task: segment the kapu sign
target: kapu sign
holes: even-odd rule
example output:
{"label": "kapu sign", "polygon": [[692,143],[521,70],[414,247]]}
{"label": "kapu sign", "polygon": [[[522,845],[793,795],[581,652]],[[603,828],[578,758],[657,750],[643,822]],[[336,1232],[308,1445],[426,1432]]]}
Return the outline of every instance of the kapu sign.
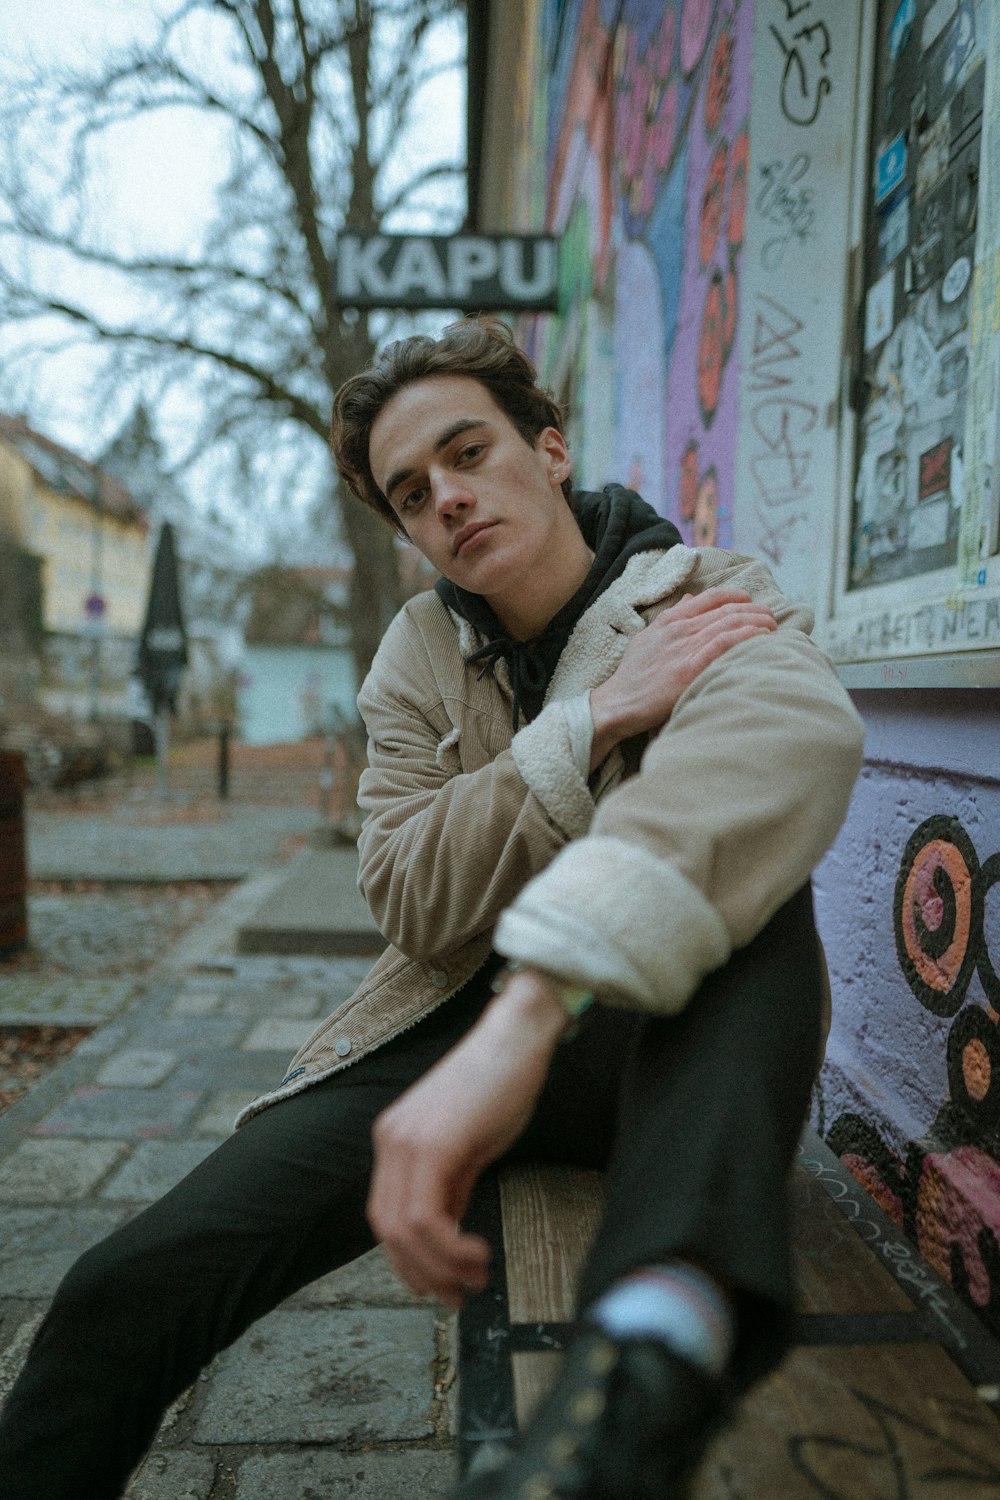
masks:
{"label": "kapu sign", "polygon": [[558,306],[558,264],[557,241],[549,236],[485,235],[426,236],[343,233],[339,239],[335,278],[337,298],[341,306],[358,308],[455,309],[481,311],[556,311]]}

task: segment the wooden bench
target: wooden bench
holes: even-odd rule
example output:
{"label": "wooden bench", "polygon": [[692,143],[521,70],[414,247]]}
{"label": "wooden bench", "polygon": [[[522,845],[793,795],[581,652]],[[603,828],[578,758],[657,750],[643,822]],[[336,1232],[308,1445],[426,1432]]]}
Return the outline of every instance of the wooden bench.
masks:
{"label": "wooden bench", "polygon": [[[799,1290],[799,1314],[792,1350],[778,1371],[753,1389],[736,1422],[710,1451],[693,1491],[693,1500],[814,1500],[818,1494],[849,1500],[884,1500],[887,1494],[932,1500],[966,1500],[971,1493],[1000,1494],[1000,1344],[879,1208],[825,1144],[807,1129],[792,1179],[793,1247]],[[562,1167],[524,1166],[486,1177],[477,1190],[468,1221],[493,1247],[495,1273],[490,1291],[470,1299],[459,1318],[459,1459],[462,1471],[490,1461],[514,1436],[554,1377],[573,1317],[575,1286],[601,1211],[600,1175]]]}
{"label": "wooden bench", "polygon": [[495,1271],[488,1291],[468,1299],[458,1318],[459,1394],[459,1465],[463,1474],[478,1462],[488,1462],[497,1449],[509,1443],[554,1379],[573,1319],[575,1288],[602,1209],[601,1174],[570,1167],[530,1164],[487,1175],[477,1186],[466,1225],[489,1240]]}

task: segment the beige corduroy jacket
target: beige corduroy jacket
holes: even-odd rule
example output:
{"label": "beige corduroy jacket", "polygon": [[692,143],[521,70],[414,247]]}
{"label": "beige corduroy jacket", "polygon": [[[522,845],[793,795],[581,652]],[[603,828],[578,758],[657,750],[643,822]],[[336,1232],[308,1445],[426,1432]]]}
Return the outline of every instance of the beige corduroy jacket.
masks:
{"label": "beige corduroy jacket", "polygon": [[[677,546],[666,552],[641,552],[581,617],[560,659],[540,715],[513,735],[511,690],[502,661],[492,675],[462,659],[483,641],[431,591],[408,602],[387,631],[358,701],[369,736],[369,766],[361,780],[360,886],[389,945],[354,995],[316,1029],[275,1091],[252,1104],[240,1119],[355,1062],[449,998],[496,951],[596,989],[607,1002],[666,1014],[682,1009],[704,976],[754,937],[783,902],[802,885],[841,827],[861,759],[861,724],[828,660],[810,640],[811,613],[785,600],[764,564],[725,551]],[[774,610],[780,629],[735,646],[701,673],[645,748],[637,774],[625,776],[622,750],[616,749],[588,782],[578,768],[571,703],[612,674],[630,640],[654,615],[687,594],[723,583],[741,587]]]}

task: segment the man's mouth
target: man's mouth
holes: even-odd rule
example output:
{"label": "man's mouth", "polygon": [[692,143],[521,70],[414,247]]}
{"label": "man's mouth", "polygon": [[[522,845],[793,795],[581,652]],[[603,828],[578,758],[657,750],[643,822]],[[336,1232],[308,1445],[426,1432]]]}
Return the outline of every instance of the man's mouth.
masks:
{"label": "man's mouth", "polygon": [[460,529],[453,541],[453,555],[458,556],[468,544],[484,531],[492,529],[497,523],[489,521],[473,522]]}

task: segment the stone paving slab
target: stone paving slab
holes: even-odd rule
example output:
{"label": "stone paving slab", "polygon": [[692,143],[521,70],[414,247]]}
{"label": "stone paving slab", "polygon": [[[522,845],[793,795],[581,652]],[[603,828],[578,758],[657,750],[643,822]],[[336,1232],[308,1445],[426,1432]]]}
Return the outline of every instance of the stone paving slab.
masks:
{"label": "stone paving slab", "polygon": [[275,992],[271,990],[254,991],[242,989],[230,994],[220,990],[196,990],[183,990],[166,1013],[172,1017],[205,1017],[214,1016],[256,1018],[271,1016],[277,1018],[306,1018],[318,1016],[323,1002],[321,995],[305,992]]}
{"label": "stone paving slab", "polygon": [[304,1443],[361,1440],[395,1441],[430,1437],[433,1431],[430,1413],[433,1396],[432,1364],[435,1351],[435,1316],[430,1308],[317,1310],[279,1309],[266,1317],[216,1360],[209,1372],[207,1394],[196,1421],[194,1435],[198,1443],[241,1443],[250,1435],[259,1443]]}
{"label": "stone paving slab", "polygon": [[222,1016],[202,1018],[194,1027],[188,1018],[160,1015],[140,1016],[130,1038],[130,1043],[143,1049],[173,1051],[184,1057],[196,1056],[206,1053],[218,1053],[238,1046],[248,1029],[246,1021]]}
{"label": "stone paving slab", "polygon": [[51,1296],[63,1275],[83,1252],[114,1229],[128,1216],[120,1207],[97,1206],[52,1208],[5,1208],[3,1215],[3,1237],[0,1243],[0,1286],[5,1296],[30,1298]]}
{"label": "stone paving slab", "polygon": [[290,1019],[274,1018],[260,1021],[245,1038],[242,1044],[243,1051],[258,1051],[279,1052],[291,1056],[296,1054],[317,1028],[312,1019],[306,1021]]}
{"label": "stone paving slab", "polygon": [[34,1126],[32,1133],[37,1136],[63,1136],[106,1137],[114,1139],[147,1139],[175,1136],[195,1111],[202,1097],[198,1090],[102,1088],[93,1085],[78,1089]]}
{"label": "stone paving slab", "polygon": [[[168,1452],[155,1452],[150,1455],[126,1491],[126,1500],[204,1500],[213,1486],[215,1474],[215,1463],[209,1456],[180,1450]],[[285,1500],[291,1500],[292,1495],[303,1492],[292,1489],[288,1491]]]}
{"label": "stone paving slab", "polygon": [[125,1048],[109,1059],[98,1073],[96,1081],[99,1086],[150,1088],[163,1083],[177,1065],[178,1057],[175,1052],[153,1049]]}
{"label": "stone paving slab", "polygon": [[114,881],[149,884],[183,881],[238,881],[278,856],[289,835],[309,836],[320,819],[310,807],[254,806],[233,806],[222,812],[217,823],[171,823],[146,810],[125,808],[96,817],[72,817],[36,808],[27,823],[27,854],[29,871],[34,879]]}
{"label": "stone paving slab", "polygon": [[151,1202],[161,1197],[203,1161],[217,1147],[214,1141],[167,1141],[154,1140],[142,1142],[127,1161],[101,1190],[102,1200]]}
{"label": "stone paving slab", "polygon": [[285,879],[240,928],[236,946],[241,953],[352,955],[363,953],[378,955],[386,944],[357,886],[358,856],[355,848],[304,849],[291,863]]}
{"label": "stone paving slab", "polygon": [[358,1303],[383,1306],[427,1306],[425,1299],[416,1296],[395,1273],[381,1248],[377,1248],[345,1266],[311,1283],[294,1296],[291,1302],[313,1306],[333,1306]]}
{"label": "stone paving slab", "polygon": [[308,1450],[293,1454],[280,1453],[260,1455],[244,1460],[238,1469],[234,1500],[295,1500],[295,1496],[321,1500],[398,1500],[443,1500],[453,1488],[457,1475],[454,1458],[447,1452],[419,1450],[349,1454]]}
{"label": "stone paving slab", "polygon": [[13,1385],[44,1315],[41,1311],[37,1311],[20,1320],[10,1341],[0,1353],[0,1403],[5,1401]]}
{"label": "stone paving slab", "polygon": [[122,1012],[136,994],[138,986],[135,980],[62,978],[58,980],[40,980],[27,975],[5,975],[0,992],[0,1025],[54,1024],[64,1026],[99,1025]]}
{"label": "stone paving slab", "polygon": [[179,1089],[193,1089],[203,1093],[209,1090],[226,1090],[247,1089],[252,1097],[274,1088],[286,1072],[291,1053],[286,1050],[279,1052],[206,1052],[182,1062],[171,1077],[171,1085]]}
{"label": "stone paving slab", "polygon": [[81,1199],[94,1189],[129,1150],[124,1142],[100,1140],[46,1139],[28,1139],[0,1164],[0,1201],[7,1203],[58,1203]]}

